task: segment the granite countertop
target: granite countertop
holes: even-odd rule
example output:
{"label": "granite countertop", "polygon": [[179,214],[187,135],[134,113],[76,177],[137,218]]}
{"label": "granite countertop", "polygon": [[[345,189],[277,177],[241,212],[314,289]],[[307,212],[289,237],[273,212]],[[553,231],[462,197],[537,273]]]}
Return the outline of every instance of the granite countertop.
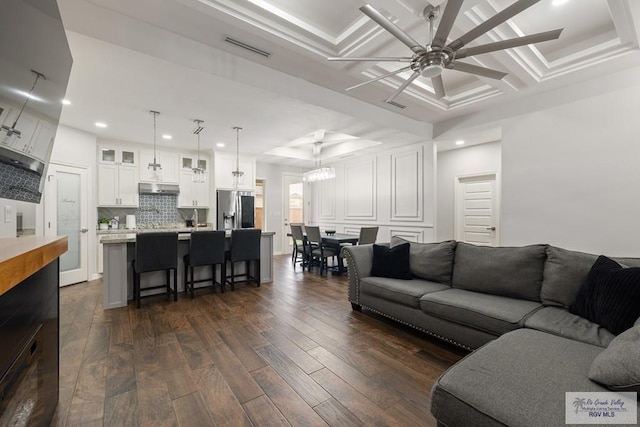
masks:
{"label": "granite countertop", "polygon": [[[105,244],[132,243],[136,241],[137,232],[126,232],[134,230],[116,230],[120,233],[110,233],[102,236],[99,241],[100,243]],[[185,228],[183,229],[150,229],[138,230],[138,232],[151,232],[155,231],[174,232],[179,232],[178,240],[190,240],[190,233],[196,229],[194,228]],[[275,232],[267,231],[263,231],[261,235],[267,236],[271,236],[275,234]],[[198,231],[205,230],[212,230],[212,228],[202,228],[198,227]],[[231,232],[227,230],[227,237],[231,237]]]}
{"label": "granite countertop", "polygon": [[[192,232],[197,229],[195,227],[190,227],[182,226],[178,227],[172,226],[161,226],[156,228],[148,227],[142,227],[134,229],[128,229],[124,228],[104,230],[96,230],[96,235],[111,235],[116,234],[120,235],[123,234],[151,232],[186,232]],[[198,226],[197,230],[215,230],[211,224],[206,226]]]}

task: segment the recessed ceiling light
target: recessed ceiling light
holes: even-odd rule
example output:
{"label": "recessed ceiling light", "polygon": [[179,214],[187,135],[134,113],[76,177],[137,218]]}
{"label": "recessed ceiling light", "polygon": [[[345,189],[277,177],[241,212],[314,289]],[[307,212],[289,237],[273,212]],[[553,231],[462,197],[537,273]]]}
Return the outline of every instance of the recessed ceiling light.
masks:
{"label": "recessed ceiling light", "polygon": [[65,99],[63,99],[62,102],[63,105],[69,105],[72,103],[69,100]]}
{"label": "recessed ceiling light", "polygon": [[172,139],[172,136],[168,134],[163,134],[162,137],[163,139],[168,140]]}
{"label": "recessed ceiling light", "polygon": [[570,0],[553,0],[552,3],[553,6],[559,6],[564,4],[568,2]]}
{"label": "recessed ceiling light", "polygon": [[224,143],[223,143],[217,143],[216,146],[221,148],[226,146],[225,145]]}
{"label": "recessed ceiling light", "polygon": [[459,140],[454,143],[459,146],[461,145],[464,145],[465,143],[465,141],[463,140]]}
{"label": "recessed ceiling light", "polygon": [[97,122],[96,121],[95,126],[101,128],[106,128],[107,126],[107,124],[102,122]]}

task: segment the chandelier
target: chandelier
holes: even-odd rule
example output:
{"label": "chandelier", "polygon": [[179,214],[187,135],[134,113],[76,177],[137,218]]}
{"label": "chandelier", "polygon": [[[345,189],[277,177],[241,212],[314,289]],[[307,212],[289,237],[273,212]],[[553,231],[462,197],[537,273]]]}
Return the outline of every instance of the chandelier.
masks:
{"label": "chandelier", "polygon": [[313,155],[315,156],[316,164],[316,169],[308,171],[303,174],[303,181],[312,182],[324,180],[331,179],[335,178],[335,169],[332,167],[323,167],[321,163],[321,151],[322,141],[318,142],[315,142],[313,146]]}
{"label": "chandelier", "polygon": [[192,133],[197,135],[198,148],[197,155],[197,159],[195,164],[192,170],[192,182],[199,183],[206,183],[206,170],[200,167],[200,132],[205,128],[201,126],[204,121],[195,119],[193,123],[196,123],[196,127]]}
{"label": "chandelier", "polygon": [[232,128],[236,131],[236,150],[237,148],[236,157],[236,170],[232,171],[233,181],[233,188],[237,189],[244,184],[244,172],[240,171],[239,164],[239,133],[243,128],[237,126]]}

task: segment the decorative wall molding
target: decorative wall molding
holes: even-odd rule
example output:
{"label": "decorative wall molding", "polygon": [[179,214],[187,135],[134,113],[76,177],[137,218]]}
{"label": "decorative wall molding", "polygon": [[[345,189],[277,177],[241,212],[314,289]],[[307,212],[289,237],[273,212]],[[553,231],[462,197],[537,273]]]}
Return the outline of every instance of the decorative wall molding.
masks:
{"label": "decorative wall molding", "polygon": [[335,182],[332,180],[327,180],[325,181],[319,181],[314,184],[317,191],[317,218],[320,220],[335,220]]}
{"label": "decorative wall molding", "polygon": [[424,234],[423,230],[416,229],[400,228],[390,228],[390,237],[396,236],[402,238],[406,240],[412,241],[420,243],[424,242]]}
{"label": "decorative wall molding", "polygon": [[377,160],[375,157],[362,162],[350,164],[345,164],[344,185],[345,189],[344,212],[344,218],[354,220],[366,220],[371,221],[377,219]]}
{"label": "decorative wall molding", "polygon": [[419,146],[410,150],[398,153],[391,154],[391,206],[390,221],[423,221],[423,147]]}

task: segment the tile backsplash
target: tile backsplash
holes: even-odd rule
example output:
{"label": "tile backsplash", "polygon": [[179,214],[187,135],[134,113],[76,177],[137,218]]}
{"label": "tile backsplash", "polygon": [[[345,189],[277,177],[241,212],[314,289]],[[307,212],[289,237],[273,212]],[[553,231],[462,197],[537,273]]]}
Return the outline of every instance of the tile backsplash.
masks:
{"label": "tile backsplash", "polygon": [[41,199],[39,189],[41,176],[34,172],[25,170],[3,162],[0,166],[0,198],[13,199],[34,203],[39,203]]}
{"label": "tile backsplash", "polygon": [[[136,222],[139,227],[144,225],[174,223],[184,223],[186,219],[191,219],[193,214],[193,209],[177,209],[178,195],[154,194],[141,194],[139,197],[139,208],[98,208],[98,218],[106,217],[110,219],[119,216],[121,226],[125,226],[125,219],[126,215],[134,214],[136,217]],[[199,209],[198,212],[199,221],[203,223],[206,218],[206,209]]]}

